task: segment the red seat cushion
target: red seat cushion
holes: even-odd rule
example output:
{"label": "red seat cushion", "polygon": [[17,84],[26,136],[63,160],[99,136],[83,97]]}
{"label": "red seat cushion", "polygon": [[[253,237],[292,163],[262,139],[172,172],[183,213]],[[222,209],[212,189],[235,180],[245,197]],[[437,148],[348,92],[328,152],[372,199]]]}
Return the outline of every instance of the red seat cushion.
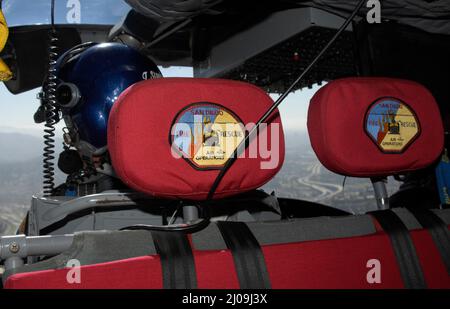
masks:
{"label": "red seat cushion", "polygon": [[[371,235],[349,238],[302,242],[264,246],[262,248],[272,287],[276,289],[361,289],[404,288],[398,265],[388,236],[383,231]],[[163,288],[161,262],[158,256],[147,256],[100,264],[82,266],[80,272],[81,284],[69,284],[66,279],[69,269],[49,270],[18,274],[8,277],[5,287],[9,289],[62,289],[71,288],[94,289],[159,289]],[[238,289],[239,284],[231,252],[227,250],[201,251],[193,249],[198,289]],[[430,238],[429,232],[425,230],[413,230],[411,235],[423,269],[426,283],[429,288],[450,288],[450,277],[436,247]],[[380,283],[368,283],[367,275],[371,268],[367,266],[371,259],[377,259],[380,263]]]}
{"label": "red seat cushion", "polygon": [[382,78],[347,78],[331,82],[319,90],[311,100],[308,116],[308,128],[312,146],[322,164],[333,172],[349,176],[364,177],[386,176],[398,173],[420,169],[428,166],[434,162],[443,150],[444,135],[442,122],[439,110],[434,98],[426,88],[415,82],[396,79]]}
{"label": "red seat cushion", "polygon": [[[108,145],[114,167],[117,173],[126,184],[139,191],[158,197],[197,200],[205,199],[223,164],[246,134],[244,126],[255,123],[274,102],[263,90],[245,83],[225,80],[181,78],[168,78],[145,81],[134,85],[121,94],[111,112],[108,129]],[[230,169],[216,191],[215,198],[221,198],[258,188],[270,180],[281,168],[284,158],[284,137],[278,110],[271,117],[267,129],[261,130],[259,140],[252,142],[244,157],[240,157]],[[256,146],[272,151],[254,151]],[[267,145],[260,142],[267,136]]]}

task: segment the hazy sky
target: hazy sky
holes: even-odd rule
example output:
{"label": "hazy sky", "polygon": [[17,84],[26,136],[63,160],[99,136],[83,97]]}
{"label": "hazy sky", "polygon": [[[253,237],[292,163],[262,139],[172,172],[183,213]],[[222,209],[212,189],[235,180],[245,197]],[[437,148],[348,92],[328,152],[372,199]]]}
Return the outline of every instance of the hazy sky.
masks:
{"label": "hazy sky", "polygon": [[[72,23],[93,24],[102,24],[113,25],[120,21],[123,17],[130,9],[129,5],[123,0],[56,0],[55,5],[55,22],[58,24]],[[46,24],[50,23],[51,9],[51,0],[3,0],[2,7],[9,26],[16,26],[36,24]]]}
{"label": "hazy sky", "polygon": [[[39,102],[36,97],[38,89],[18,95],[13,95],[9,93],[5,86],[1,83],[0,88],[0,131],[6,131],[19,132],[41,136],[42,126],[34,123],[33,116],[39,105]],[[318,87],[311,89],[307,89],[291,94],[281,106],[280,110],[284,126],[286,130],[304,130],[306,127],[306,119],[309,102],[312,95],[317,91]],[[192,77],[192,68],[173,67],[166,69],[161,68],[162,72],[165,77]]]}

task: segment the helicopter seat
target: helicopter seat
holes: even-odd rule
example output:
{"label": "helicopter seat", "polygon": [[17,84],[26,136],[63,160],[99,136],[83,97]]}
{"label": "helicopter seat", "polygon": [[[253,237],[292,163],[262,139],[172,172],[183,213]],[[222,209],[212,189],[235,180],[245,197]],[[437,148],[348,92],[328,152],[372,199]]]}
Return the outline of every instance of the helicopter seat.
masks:
{"label": "helicopter seat", "polygon": [[423,86],[411,81],[386,78],[346,78],[331,82],[319,90],[312,99],[308,114],[308,129],[312,146],[318,158],[325,167],[338,174],[355,177],[382,177],[419,170],[433,164],[443,151],[444,133],[439,108],[431,93]]}
{"label": "helicopter seat", "polygon": [[[323,217],[254,222],[211,221],[207,227],[189,232],[152,230],[124,231],[101,231],[77,233],[69,250],[47,260],[5,273],[4,280],[6,288],[198,288],[202,289],[317,288],[351,288],[366,289],[399,288],[450,288],[450,264],[444,260],[446,244],[436,245],[450,225],[450,212],[443,210],[431,211],[428,216],[445,224],[444,232],[426,229],[428,222],[419,221],[407,209],[398,209],[390,213],[391,226],[378,222],[370,215]],[[238,117],[245,122],[255,122],[272,103],[268,96],[253,86],[229,81],[185,79],[162,79],[140,83],[131,87],[120,97],[112,112],[110,120],[109,144],[113,162],[121,178],[134,189],[153,196],[204,201],[219,171],[213,164],[221,164],[220,160],[205,163],[202,156],[178,159],[172,158],[171,149],[190,154],[183,141],[190,145],[196,134],[187,134],[193,118],[187,114],[202,116],[201,127],[209,134],[199,147],[211,147],[217,140],[205,141],[214,137],[207,122],[203,123],[206,114],[224,116],[226,122],[235,122]],[[429,164],[439,152],[442,129],[439,124],[437,111],[430,96],[422,87],[411,83],[380,80],[350,80],[329,83],[313,100],[308,121],[313,145],[321,160],[338,171],[361,176],[383,175],[406,169],[414,169]],[[403,153],[377,155],[380,150],[368,134],[362,133],[365,114],[371,115],[370,105],[382,96],[399,97],[418,118],[421,126],[420,134]],[[272,177],[279,167],[276,163],[274,171],[260,168],[261,159],[238,158],[218,188],[217,197],[224,197],[257,187]],[[80,261],[81,282],[68,282],[67,262],[73,260]],[[357,156],[354,163],[337,153],[339,139],[352,149],[346,155]],[[372,157],[385,163],[375,161],[375,169],[365,162],[371,155],[368,151],[374,152]],[[426,147],[420,155],[415,143]],[[278,113],[272,121],[279,122]],[[282,138],[281,130],[274,136]],[[409,91],[416,91],[415,95],[407,95]],[[204,106],[195,102],[210,102]],[[181,125],[171,130],[173,123]],[[337,165],[332,165],[332,160],[339,160]],[[324,152],[333,152],[335,157]],[[410,114],[396,114],[406,117]]]}
{"label": "helicopter seat", "polygon": [[[444,145],[444,130],[438,105],[430,92],[423,86],[415,82],[397,79],[369,77],[371,78],[346,78],[333,81],[320,89],[312,98],[308,113],[308,129],[312,146],[318,158],[326,168],[338,174],[354,177],[370,178],[374,184],[375,198],[387,200],[377,204],[383,208],[390,207],[384,181],[388,176],[416,171],[432,166],[442,154]],[[450,236],[447,224],[437,218],[430,212],[419,210],[421,206],[413,203],[405,206],[413,214],[423,227],[430,229],[436,246],[440,248],[443,259],[450,271]],[[409,233],[391,210],[379,210],[371,213],[379,227],[388,234],[395,248],[398,234],[406,240],[411,250],[395,249],[399,257],[405,251],[416,257],[416,268],[420,268],[420,263],[428,263],[424,261],[419,261],[413,249],[414,245],[418,246],[417,240],[412,241]],[[377,192],[377,183],[382,185],[385,192]],[[442,231],[439,237],[435,232],[436,228]],[[406,261],[400,261],[399,265],[404,262],[414,263],[413,259]],[[446,239],[441,242],[438,237]]]}

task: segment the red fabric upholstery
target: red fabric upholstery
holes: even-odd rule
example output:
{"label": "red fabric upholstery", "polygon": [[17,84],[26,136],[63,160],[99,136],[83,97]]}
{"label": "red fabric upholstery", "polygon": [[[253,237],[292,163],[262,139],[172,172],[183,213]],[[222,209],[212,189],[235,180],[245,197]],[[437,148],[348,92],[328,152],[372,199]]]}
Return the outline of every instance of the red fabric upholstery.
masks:
{"label": "red fabric upholstery", "polygon": [[162,280],[162,271],[159,256],[148,256],[87,266],[82,266],[80,270],[81,280],[81,284],[70,284],[66,279],[69,269],[49,270],[19,274],[9,277],[5,285],[5,289],[140,289],[145,288],[162,289],[163,285]]}
{"label": "red fabric upholstery", "polygon": [[[137,190],[157,197],[201,200],[205,198],[219,172],[218,169],[199,169],[195,164],[186,160],[173,157],[170,137],[172,124],[185,117],[192,105],[201,102],[208,102],[220,105],[230,114],[245,125],[256,122],[274,102],[264,91],[254,86],[240,82],[221,80],[205,79],[168,78],[146,81],[133,85],[122,94],[114,105],[109,119],[108,144],[114,167],[117,173],[126,184]],[[237,160],[219,186],[215,198],[221,198],[257,188],[269,181],[281,168],[284,158],[284,136],[278,111],[270,119],[272,124],[278,125],[279,132],[274,131],[275,142],[271,140],[272,126],[262,132],[266,132],[269,138],[268,149],[274,147],[276,141],[280,149],[273,148],[272,155],[276,156],[274,167],[266,169],[261,168],[261,163],[271,158],[263,158],[259,150],[257,156],[250,156],[248,149],[245,156]]]}
{"label": "red fabric upholstery", "polygon": [[[384,234],[377,234],[372,236],[308,242],[296,244],[280,245],[265,247],[263,249],[273,288],[288,289],[352,289],[381,288],[403,288],[403,284],[390,243],[388,236]],[[381,264],[381,284],[369,284],[366,279],[369,270],[366,266],[370,259],[378,259]]]}
{"label": "red fabric upholstery", "polygon": [[[335,289],[350,288],[363,289],[400,288],[404,287],[388,235],[382,232],[376,234],[360,237],[263,246],[263,251],[272,286],[276,289]],[[81,267],[81,284],[68,284],[66,280],[68,269],[35,272],[13,275],[8,278],[5,287],[9,289],[102,288],[162,289],[162,272],[159,258],[155,255]],[[232,256],[228,250],[216,251],[202,251],[194,250],[194,255],[198,286],[201,289],[237,289],[239,285]],[[426,230],[414,230],[412,236],[425,276],[427,286],[431,288],[450,288],[450,278],[434,244]],[[381,283],[369,284],[366,279],[368,271],[367,262],[372,259],[378,259],[381,264]]]}
{"label": "red fabric upholstery", "polygon": [[[311,101],[308,117],[308,128],[312,146],[322,164],[333,172],[349,176],[364,177],[384,176],[423,168],[431,164],[442,153],[444,136],[442,123],[438,106],[429,91],[422,86],[414,82],[395,79],[381,78],[348,78],[330,82],[317,92]],[[395,116],[394,128],[398,125],[399,135],[390,129],[389,114]],[[412,139],[404,134],[413,130],[417,121],[417,132]],[[396,109],[396,102],[402,103],[400,108]],[[397,145],[395,149],[391,149],[389,145]],[[395,102],[389,105],[385,102]]]}
{"label": "red fabric upholstery", "polygon": [[411,236],[423,269],[426,282],[428,288],[436,289],[449,288],[450,286],[450,276],[446,275],[447,273],[447,269],[441,257],[437,248],[434,244],[431,234],[427,231],[421,231],[417,230],[411,232]]}

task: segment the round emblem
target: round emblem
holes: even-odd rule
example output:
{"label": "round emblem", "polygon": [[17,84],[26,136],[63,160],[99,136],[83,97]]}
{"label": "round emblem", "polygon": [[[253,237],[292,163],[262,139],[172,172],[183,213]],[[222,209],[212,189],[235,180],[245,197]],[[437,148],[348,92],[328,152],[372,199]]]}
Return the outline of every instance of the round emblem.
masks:
{"label": "round emblem", "polygon": [[245,137],[245,130],[241,120],[232,112],[224,107],[214,103],[204,102],[200,103],[195,103],[182,110],[177,116],[173,124],[170,138],[172,147],[177,152],[197,169],[204,170],[217,169],[222,167]]}
{"label": "round emblem", "polygon": [[365,123],[365,129],[367,134],[383,153],[401,153],[420,135],[420,125],[414,112],[410,107],[400,100],[395,98],[381,98],[372,104],[367,113]]}

